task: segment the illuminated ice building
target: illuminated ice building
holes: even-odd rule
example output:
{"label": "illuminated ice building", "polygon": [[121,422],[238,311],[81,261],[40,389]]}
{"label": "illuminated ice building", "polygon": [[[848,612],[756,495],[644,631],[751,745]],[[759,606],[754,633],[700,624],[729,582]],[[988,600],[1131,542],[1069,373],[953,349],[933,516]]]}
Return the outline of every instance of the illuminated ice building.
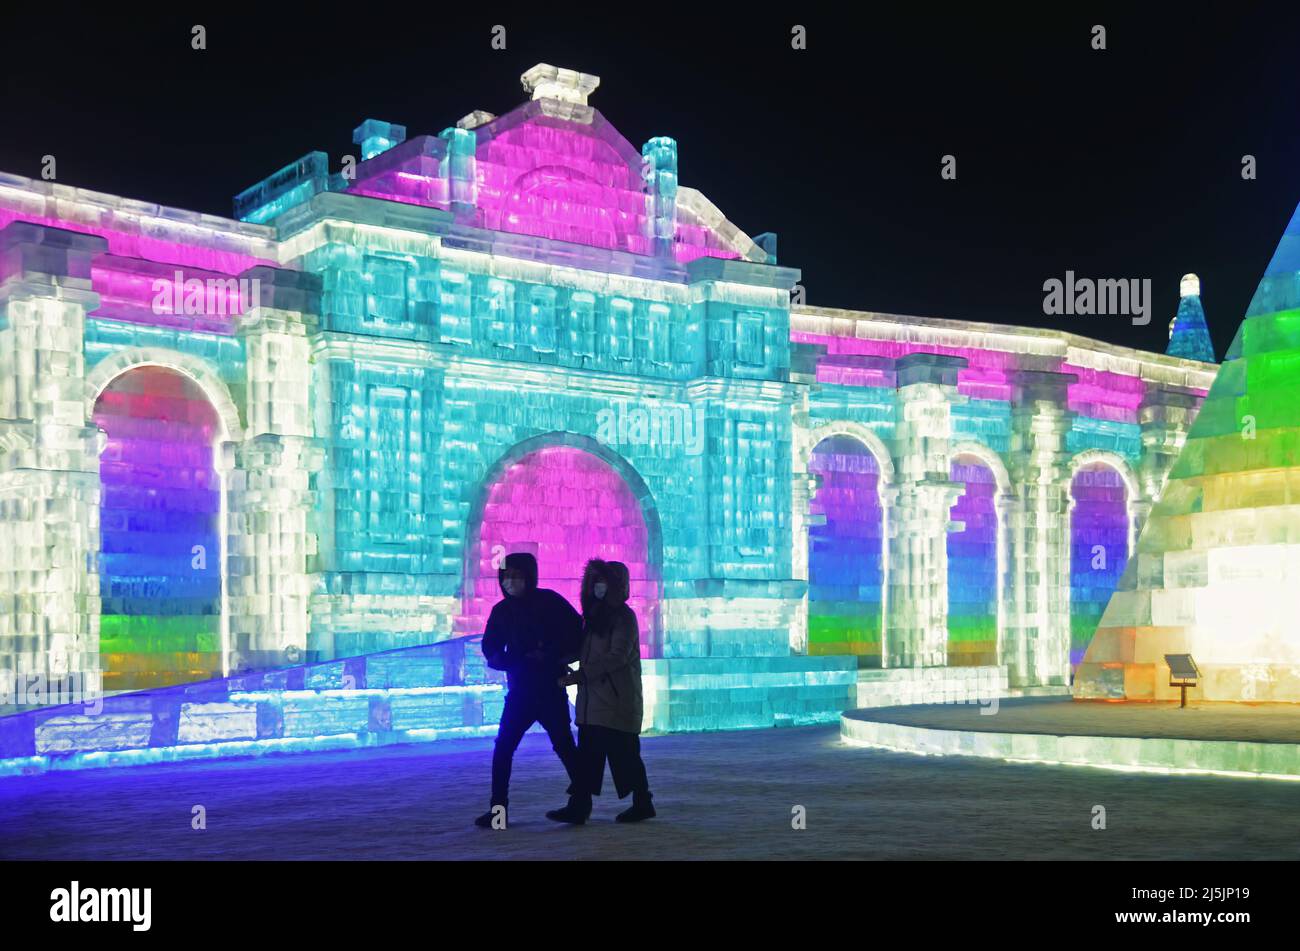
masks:
{"label": "illuminated ice building", "polygon": [[499,117],[478,110],[434,136],[371,118],[356,129],[357,157],[331,173],[324,153],[310,153],[235,198],[238,222],[9,175],[0,176],[0,664],[17,707],[43,702],[32,684],[101,686],[111,695],[95,721],[67,707],[0,720],[0,759],[86,753],[125,761],[183,747],[193,755],[462,735],[491,730],[502,692],[472,644],[498,591],[494,566],[512,549],[536,552],[544,583],[575,599],[582,563],[596,554],[628,563],[643,634],[648,725],[670,731],[832,720],[846,707],[959,695],[981,678],[1001,689],[1066,688],[1215,371],[1202,313],[1194,300],[1171,330],[1171,356],[1145,353],[1058,332],[793,305],[801,272],[777,263],[775,235],[746,236],[699,192],[678,184],[676,141],[662,137],[634,147],[588,101],[598,77],[539,64],[522,76],[529,101]]}

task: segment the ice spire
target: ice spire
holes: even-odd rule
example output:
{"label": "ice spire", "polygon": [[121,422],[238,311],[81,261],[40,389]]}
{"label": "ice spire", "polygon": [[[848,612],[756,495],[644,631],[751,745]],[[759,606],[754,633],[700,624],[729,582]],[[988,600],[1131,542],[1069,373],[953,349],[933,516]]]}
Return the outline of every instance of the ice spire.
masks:
{"label": "ice spire", "polygon": [[1197,275],[1188,273],[1180,281],[1180,303],[1176,314],[1169,326],[1170,336],[1166,351],[1169,355],[1211,363],[1216,362],[1214,351],[1200,297],[1200,280]]}

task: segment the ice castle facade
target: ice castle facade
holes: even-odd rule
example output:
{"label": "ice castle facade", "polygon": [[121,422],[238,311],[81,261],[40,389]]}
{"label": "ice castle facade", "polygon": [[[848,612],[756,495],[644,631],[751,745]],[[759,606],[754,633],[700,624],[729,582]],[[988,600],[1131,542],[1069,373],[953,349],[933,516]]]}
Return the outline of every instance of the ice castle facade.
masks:
{"label": "ice castle facade", "polygon": [[[500,117],[477,110],[441,133],[407,138],[405,127],[369,119],[356,130],[357,160],[332,173],[322,152],[309,154],[236,197],[236,221],[0,174],[0,667],[10,686],[76,682],[111,693],[220,681],[227,701],[238,678],[281,670],[277,685],[339,684],[353,658],[474,637],[496,596],[495,566],[512,549],[536,552],[545,584],[575,598],[582,563],[596,554],[630,565],[643,638],[649,716],[661,730],[806,722],[907,690],[940,690],[974,670],[1014,687],[1067,685],[1213,377],[1213,363],[1128,349],[1058,332],[791,305],[800,272],[777,263],[774,235],[746,236],[699,192],[678,183],[676,142],[656,137],[636,149],[588,103],[598,78],[541,64],[522,76],[528,101]],[[256,738],[280,714],[244,713]],[[440,672],[428,690],[457,683]]]}

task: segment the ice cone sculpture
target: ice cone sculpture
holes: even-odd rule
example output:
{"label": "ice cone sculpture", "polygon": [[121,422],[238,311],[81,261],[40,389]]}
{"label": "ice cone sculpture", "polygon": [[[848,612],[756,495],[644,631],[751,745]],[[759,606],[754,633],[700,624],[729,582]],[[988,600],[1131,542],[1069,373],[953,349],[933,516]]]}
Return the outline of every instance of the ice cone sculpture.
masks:
{"label": "ice cone sculpture", "polygon": [[1196,274],[1187,274],[1180,280],[1180,300],[1177,313],[1170,325],[1170,339],[1165,353],[1170,355],[1212,363],[1215,357],[1203,308],[1200,299],[1200,281]]}
{"label": "ice cone sculpture", "polygon": [[1197,698],[1210,701],[1300,701],[1300,209],[1287,228],[1148,521],[1075,677],[1075,699],[1175,700],[1164,655],[1190,652],[1203,673]]}

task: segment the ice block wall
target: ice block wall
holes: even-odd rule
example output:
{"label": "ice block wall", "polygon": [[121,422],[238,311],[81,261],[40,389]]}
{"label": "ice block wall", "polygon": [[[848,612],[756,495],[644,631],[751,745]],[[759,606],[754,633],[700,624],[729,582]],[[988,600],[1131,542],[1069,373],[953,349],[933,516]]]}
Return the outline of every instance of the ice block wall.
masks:
{"label": "ice block wall", "polygon": [[[1067,334],[805,306],[791,314],[796,361],[816,382],[807,395],[808,432],[851,432],[887,453],[889,466],[878,487],[888,532],[885,568],[884,666],[1007,665],[1012,684],[1066,686],[1126,561],[1130,521],[1138,525],[1172,465],[1172,456],[1215,370],[1192,360],[1126,351]],[[809,505],[809,651],[815,651],[817,625],[825,623],[817,585],[827,571],[817,555],[828,527],[819,524],[819,496],[814,490]],[[873,609],[878,594],[865,590],[835,609],[840,616]],[[824,464],[815,450],[809,457],[807,476],[814,477]],[[1104,547],[1104,562],[1094,556],[1094,546]]]}
{"label": "ice block wall", "polygon": [[998,659],[999,588],[998,518],[994,503],[996,486],[993,474],[986,466],[968,457],[959,457],[951,466],[951,480],[962,484],[965,490],[951,510],[951,521],[962,526],[947,533],[948,574],[948,663],[954,666],[976,666],[996,664]]}
{"label": "ice block wall", "polygon": [[810,654],[854,654],[867,666],[879,666],[881,658],[883,579],[883,525],[879,491],[879,467],[869,449],[846,435],[825,439],[814,449],[808,470],[819,482],[810,503],[808,607],[808,649]]}
{"label": "ice block wall", "polygon": [[71,703],[0,717],[0,776],[306,752],[354,750],[379,746],[494,735],[504,702],[503,675],[486,667],[477,639],[458,639],[450,642],[278,670],[248,673],[115,695],[89,703]]}

